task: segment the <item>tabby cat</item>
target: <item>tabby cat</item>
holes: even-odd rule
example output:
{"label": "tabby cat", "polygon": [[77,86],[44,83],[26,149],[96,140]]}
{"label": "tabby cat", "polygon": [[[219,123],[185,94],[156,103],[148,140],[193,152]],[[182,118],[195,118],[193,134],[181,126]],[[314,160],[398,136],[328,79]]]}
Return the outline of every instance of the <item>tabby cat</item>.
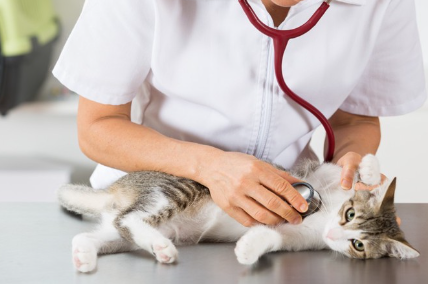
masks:
{"label": "tabby cat", "polygon": [[[86,186],[74,185],[65,185],[58,190],[58,197],[61,205],[67,209],[82,214],[100,216],[101,221],[99,227],[92,232],[79,234],[74,237],[72,243],[73,262],[76,269],[82,272],[90,272],[96,267],[97,255],[102,254],[143,249],[153,254],[160,263],[171,263],[176,261],[178,253],[174,244],[195,244],[202,241],[229,242],[237,241],[235,251],[238,261],[242,264],[253,264],[265,253],[284,250],[291,251],[331,249],[349,257],[362,259],[383,257],[412,258],[420,255],[406,240],[396,221],[394,205],[395,179],[390,183],[386,182],[371,191],[342,190],[339,184],[341,168],[333,164],[321,164],[308,161],[291,172],[294,176],[311,184],[321,197],[319,211],[306,217],[300,225],[285,223],[275,226],[267,226],[259,225],[249,228],[243,226],[223,212],[211,199],[208,189],[195,181],[159,172],[146,171],[130,173],[120,179],[104,191],[98,191]],[[379,185],[381,176],[378,161],[373,155],[368,155],[363,158],[355,179],[369,185]]]}

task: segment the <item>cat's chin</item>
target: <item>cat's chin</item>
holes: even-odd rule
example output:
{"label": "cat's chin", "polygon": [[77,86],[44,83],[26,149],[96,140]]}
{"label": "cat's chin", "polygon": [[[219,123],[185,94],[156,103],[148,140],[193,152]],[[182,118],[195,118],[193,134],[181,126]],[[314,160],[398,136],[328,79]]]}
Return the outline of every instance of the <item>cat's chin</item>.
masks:
{"label": "cat's chin", "polygon": [[327,234],[323,234],[322,238],[325,243],[331,250],[339,253],[344,255],[348,257],[352,257],[348,254],[349,246],[349,241],[345,239],[339,239],[333,240],[328,237]]}
{"label": "cat's chin", "polygon": [[333,240],[329,238],[325,235],[323,235],[323,240],[330,249],[339,253],[344,254],[349,257],[348,253],[347,255],[347,251],[349,248],[349,244],[348,240],[341,239],[337,240]]}
{"label": "cat's chin", "polygon": [[328,222],[325,227],[322,235],[322,239],[331,250],[344,254],[348,256],[347,251],[349,248],[349,242],[347,238],[345,237],[345,233],[343,229],[339,226],[337,226],[338,222],[340,221],[338,217],[336,217]]}

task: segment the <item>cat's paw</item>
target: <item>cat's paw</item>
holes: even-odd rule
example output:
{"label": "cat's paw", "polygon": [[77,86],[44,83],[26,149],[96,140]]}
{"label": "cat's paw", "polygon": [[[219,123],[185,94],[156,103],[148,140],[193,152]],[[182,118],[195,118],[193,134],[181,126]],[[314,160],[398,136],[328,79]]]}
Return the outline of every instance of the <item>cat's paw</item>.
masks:
{"label": "cat's paw", "polygon": [[377,159],[374,155],[369,154],[365,156],[364,156],[359,166],[359,170],[358,170],[360,177],[361,182],[362,182],[367,185],[377,185],[381,183],[381,176],[380,167],[379,163]]}
{"label": "cat's paw", "polygon": [[72,258],[74,266],[78,271],[86,273],[94,270],[96,266],[97,260],[97,252],[94,246],[90,245],[87,245],[82,244],[74,246],[73,245]]}
{"label": "cat's paw", "polygon": [[251,239],[247,237],[243,236],[237,243],[234,251],[236,256],[239,263],[247,265],[250,265],[255,263],[263,253],[259,248],[255,242],[251,241]]}
{"label": "cat's paw", "polygon": [[235,252],[237,259],[239,263],[248,265],[253,264],[264,254],[268,252],[275,251],[281,248],[282,242],[282,238],[281,234],[277,231],[266,226],[254,226],[243,236],[239,239],[237,243],[235,248]]}
{"label": "cat's paw", "polygon": [[176,248],[172,242],[168,239],[164,238],[166,239],[159,239],[154,241],[152,245],[152,249],[153,253],[158,261],[162,263],[172,263],[176,260],[178,256],[178,252]]}

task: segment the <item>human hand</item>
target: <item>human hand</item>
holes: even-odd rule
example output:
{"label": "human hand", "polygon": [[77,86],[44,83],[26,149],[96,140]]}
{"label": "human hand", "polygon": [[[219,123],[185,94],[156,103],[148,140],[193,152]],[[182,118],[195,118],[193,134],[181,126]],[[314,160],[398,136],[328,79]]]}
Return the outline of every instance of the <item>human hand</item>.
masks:
{"label": "human hand", "polygon": [[[360,154],[353,152],[348,152],[337,161],[337,164],[342,167],[341,178],[340,184],[343,189],[348,190],[352,188],[353,184],[354,177],[357,171],[362,160],[362,156]],[[377,187],[379,185],[367,185],[361,182],[356,182],[354,190],[371,190]],[[385,175],[381,174],[381,180],[380,185],[387,179]]]}
{"label": "human hand", "polygon": [[213,201],[229,215],[243,225],[248,227],[260,223],[268,225],[274,225],[284,221],[284,219],[293,224],[298,224],[302,222],[302,216],[291,207],[293,207],[302,213],[307,211],[308,205],[306,201],[290,184],[301,181],[267,163],[257,159],[252,156],[240,153],[226,152],[217,153],[210,161],[206,168],[201,169],[200,175],[202,183],[209,188]]}

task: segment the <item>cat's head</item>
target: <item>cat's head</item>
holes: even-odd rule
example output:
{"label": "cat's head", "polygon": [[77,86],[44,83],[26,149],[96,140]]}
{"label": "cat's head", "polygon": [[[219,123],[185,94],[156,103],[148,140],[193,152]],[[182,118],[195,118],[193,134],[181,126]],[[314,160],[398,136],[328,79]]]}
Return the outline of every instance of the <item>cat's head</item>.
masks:
{"label": "cat's head", "polygon": [[390,257],[394,257],[402,259],[416,257],[420,254],[405,240],[403,231],[400,228],[396,220],[394,201],[394,196],[396,184],[396,178],[388,186],[386,182],[381,186],[371,191],[356,191],[353,197],[343,204],[336,217],[328,223],[323,234],[323,238],[330,248],[353,258],[366,259],[371,258]]}

